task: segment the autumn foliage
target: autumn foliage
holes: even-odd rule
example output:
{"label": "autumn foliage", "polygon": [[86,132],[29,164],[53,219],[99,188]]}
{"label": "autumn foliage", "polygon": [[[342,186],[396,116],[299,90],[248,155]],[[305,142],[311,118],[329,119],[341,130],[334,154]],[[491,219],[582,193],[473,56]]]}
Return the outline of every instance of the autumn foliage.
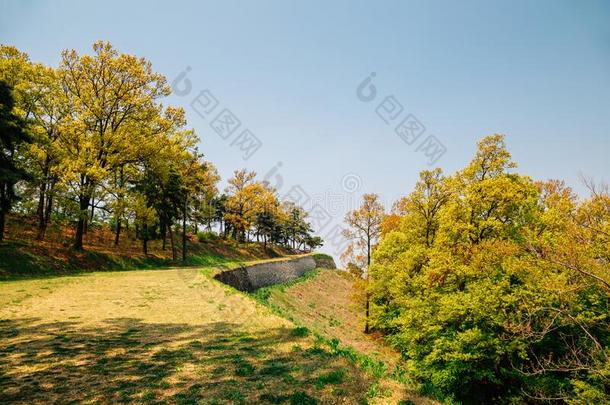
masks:
{"label": "autumn foliage", "polygon": [[590,181],[591,196],[582,201],[561,181],[536,182],[517,172],[501,135],[492,135],[480,141],[475,157],[463,170],[448,176],[437,170],[422,172],[414,191],[396,204],[394,216],[386,221],[382,238],[375,250],[369,272],[369,285],[372,303],[371,320],[403,354],[411,374],[423,390],[443,400],[467,403],[520,403],[529,402],[582,403],[608,403],[610,399],[610,325],[608,306],[610,295],[610,196],[606,188],[595,187]]}
{"label": "autumn foliage", "polygon": [[280,203],[276,191],[256,178],[256,173],[237,169],[224,195],[218,189],[219,176],[214,166],[199,150],[200,139],[193,129],[188,128],[184,109],[163,103],[171,91],[164,76],[154,71],[150,62],[143,58],[118,52],[109,42],[98,41],[92,45],[93,54],[82,54],[74,50],[64,50],[57,68],[33,62],[28,55],[11,46],[0,45],[0,89],[8,101],[1,102],[2,148],[0,158],[0,242],[3,236],[4,220],[10,211],[26,216],[36,216],[38,224],[37,239],[43,240],[51,222],[72,223],[74,228],[72,247],[76,250],[83,250],[84,235],[93,224],[109,225],[114,230],[114,245],[119,246],[126,228],[134,230],[146,255],[149,240],[161,239],[164,250],[168,241],[175,261],[179,249],[186,260],[188,234],[196,234],[202,226],[210,232],[215,227],[220,236],[230,236],[241,243],[255,238],[265,244],[271,243],[299,249],[311,249],[321,245],[323,240],[313,235],[305,213],[300,207]]}

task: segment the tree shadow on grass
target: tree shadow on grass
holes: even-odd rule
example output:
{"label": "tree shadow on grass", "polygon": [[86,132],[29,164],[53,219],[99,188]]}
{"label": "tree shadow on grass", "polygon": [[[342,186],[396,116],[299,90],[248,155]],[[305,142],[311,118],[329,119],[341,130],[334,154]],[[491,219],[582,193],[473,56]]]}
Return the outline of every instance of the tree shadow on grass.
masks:
{"label": "tree shadow on grass", "polygon": [[78,402],[119,403],[207,403],[211,404],[230,403],[236,404],[267,403],[310,404],[321,403],[358,403],[364,401],[371,380],[357,368],[343,358],[330,353],[314,343],[313,339],[285,328],[278,328],[259,333],[248,333],[235,324],[221,322],[200,326],[181,324],[152,324],[129,318],[108,319],[103,325],[87,326],[74,322],[44,323],[37,319],[0,320],[0,403],[65,403]]}

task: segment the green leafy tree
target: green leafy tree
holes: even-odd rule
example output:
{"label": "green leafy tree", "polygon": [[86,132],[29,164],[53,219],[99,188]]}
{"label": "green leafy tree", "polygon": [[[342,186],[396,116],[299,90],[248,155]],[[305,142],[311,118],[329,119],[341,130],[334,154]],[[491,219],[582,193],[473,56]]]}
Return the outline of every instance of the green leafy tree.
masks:
{"label": "green leafy tree", "polygon": [[37,190],[37,204],[38,230],[37,239],[44,239],[57,193],[58,185],[63,175],[61,168],[62,161],[66,158],[63,150],[60,145],[62,132],[70,114],[70,108],[64,93],[56,70],[42,65],[33,65],[31,68],[30,85],[26,94],[25,103],[31,117],[33,138],[28,153],[34,172],[34,183]]}
{"label": "green leafy tree", "polygon": [[319,247],[323,246],[324,242],[322,238],[320,236],[306,235],[304,241],[305,246],[309,249],[307,250],[312,251]]}
{"label": "green leafy tree", "polygon": [[288,239],[288,241],[293,249],[299,248],[311,231],[310,224],[306,221],[307,213],[300,207],[293,204],[285,205],[286,213],[286,220],[283,222],[284,232]]}
{"label": "green leafy tree", "polygon": [[171,166],[167,167],[147,167],[143,177],[136,188],[146,197],[146,207],[154,208],[160,224],[165,229],[169,232],[173,260],[177,260],[177,250],[174,227],[175,222],[179,219],[185,198],[185,190],[183,179],[174,167]]}
{"label": "green leafy tree", "polygon": [[256,221],[255,225],[257,230],[257,235],[260,235],[262,237],[263,241],[264,250],[267,251],[268,240],[272,240],[274,231],[278,225],[277,221],[277,217],[269,210],[264,210],[266,211],[259,212],[256,217]]}
{"label": "green leafy tree", "polygon": [[20,181],[29,178],[28,173],[20,166],[18,148],[24,143],[32,141],[26,131],[26,122],[14,112],[15,103],[11,89],[6,82],[0,80],[0,241],[4,240],[4,234],[6,218],[18,196],[15,191],[15,185]]}

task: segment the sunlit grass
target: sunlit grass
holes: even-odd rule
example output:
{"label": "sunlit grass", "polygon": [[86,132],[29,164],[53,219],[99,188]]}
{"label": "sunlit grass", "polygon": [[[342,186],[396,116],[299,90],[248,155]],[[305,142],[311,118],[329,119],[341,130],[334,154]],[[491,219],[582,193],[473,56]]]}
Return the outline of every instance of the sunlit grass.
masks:
{"label": "sunlit grass", "polygon": [[322,349],[306,328],[297,327],[258,304],[251,298],[211,279],[210,275],[222,268],[242,265],[240,260],[209,258],[201,269],[151,270],[108,273],[93,273],[72,277],[4,282],[0,284],[0,296],[3,301],[0,313],[0,403],[63,402],[146,402],[243,404],[260,403],[355,403],[365,400],[372,381],[358,366],[344,357]]}

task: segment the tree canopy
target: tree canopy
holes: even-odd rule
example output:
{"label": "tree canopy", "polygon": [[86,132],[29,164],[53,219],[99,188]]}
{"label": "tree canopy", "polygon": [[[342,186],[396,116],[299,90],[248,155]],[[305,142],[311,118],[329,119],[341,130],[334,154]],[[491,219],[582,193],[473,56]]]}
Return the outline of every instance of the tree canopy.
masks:
{"label": "tree canopy", "polygon": [[133,226],[146,254],[148,240],[163,239],[163,249],[168,235],[174,260],[178,250],[177,233],[182,235],[182,260],[186,259],[189,234],[196,234],[202,225],[209,233],[216,224],[220,236],[231,236],[240,243],[255,238],[264,242],[289,246],[294,249],[310,249],[321,245],[321,239],[314,237],[303,210],[282,205],[274,190],[248,170],[237,170],[229,183],[225,194],[219,194],[218,185],[220,178],[216,169],[199,150],[200,139],[193,129],[188,128],[184,109],[163,103],[171,91],[164,76],[154,71],[151,63],[143,58],[121,53],[108,42],[99,41],[93,44],[91,54],[81,54],[73,50],[64,50],[57,68],[33,63],[26,54],[11,46],[0,45],[0,77],[2,153],[1,157],[2,221],[21,196],[17,210],[25,214],[36,214],[38,225],[37,239],[44,239],[48,223],[61,220],[73,225],[73,249],[84,249],[84,236],[93,224],[103,224],[114,229],[114,245],[120,245],[122,230]]}
{"label": "tree canopy", "polygon": [[373,326],[385,333],[407,360],[410,372],[426,391],[444,399],[467,403],[528,402],[607,403],[610,399],[609,361],[610,325],[608,318],[610,286],[609,250],[610,198],[607,188],[596,189],[588,199],[580,200],[560,181],[537,182],[518,173],[501,135],[491,135],[480,141],[475,157],[463,170],[447,177],[438,170],[422,172],[413,192],[396,203],[393,215],[386,217],[383,237],[374,252],[369,274]]}

